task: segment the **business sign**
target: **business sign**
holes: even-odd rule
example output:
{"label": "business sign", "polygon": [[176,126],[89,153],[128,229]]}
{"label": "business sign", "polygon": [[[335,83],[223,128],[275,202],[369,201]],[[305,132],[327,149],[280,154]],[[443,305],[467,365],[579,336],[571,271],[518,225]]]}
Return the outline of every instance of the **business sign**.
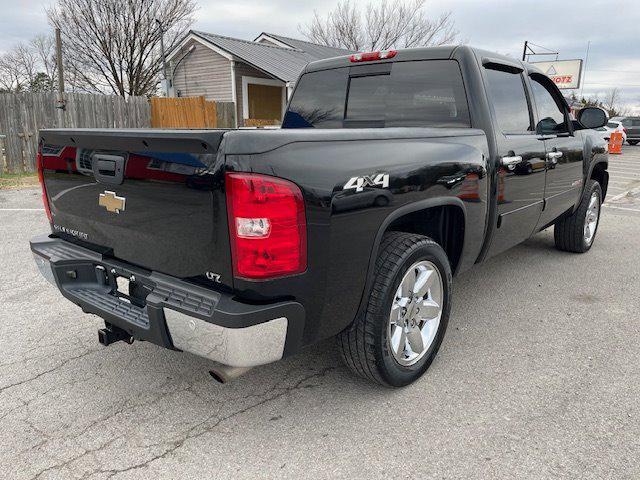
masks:
{"label": "business sign", "polygon": [[554,61],[532,62],[539,69],[553,80],[556,85],[561,89],[575,89],[579,88],[580,84],[582,69],[582,59],[577,59],[575,60],[560,60]]}

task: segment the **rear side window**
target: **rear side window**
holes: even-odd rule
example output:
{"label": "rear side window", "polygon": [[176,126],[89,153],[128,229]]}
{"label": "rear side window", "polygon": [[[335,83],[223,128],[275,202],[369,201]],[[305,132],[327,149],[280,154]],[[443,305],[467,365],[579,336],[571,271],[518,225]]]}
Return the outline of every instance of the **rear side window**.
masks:
{"label": "rear side window", "polygon": [[[471,127],[465,89],[457,62],[450,60],[431,60],[429,61],[397,62],[386,66],[383,73],[376,73],[373,65],[368,69],[354,67],[307,74],[302,77],[283,123],[283,128],[294,128],[298,126],[321,128],[362,127]],[[326,107],[330,104],[319,99],[326,99],[330,75],[335,76],[332,85],[344,82],[344,89],[341,95],[334,93],[343,100],[339,108],[337,100],[331,105],[340,111],[338,116],[332,115],[332,122],[319,122],[307,113],[309,104]],[[316,80],[320,74],[325,74],[325,84]],[[314,91],[307,87],[314,83],[318,89]]]}
{"label": "rear side window", "polygon": [[485,71],[487,78],[487,86],[494,109],[498,126],[503,133],[524,133],[532,131],[529,107],[524,87],[522,75],[518,73],[512,73],[504,71],[491,69],[486,69]]}
{"label": "rear side window", "polygon": [[631,124],[631,126],[636,127],[640,127],[640,119],[632,119]]}

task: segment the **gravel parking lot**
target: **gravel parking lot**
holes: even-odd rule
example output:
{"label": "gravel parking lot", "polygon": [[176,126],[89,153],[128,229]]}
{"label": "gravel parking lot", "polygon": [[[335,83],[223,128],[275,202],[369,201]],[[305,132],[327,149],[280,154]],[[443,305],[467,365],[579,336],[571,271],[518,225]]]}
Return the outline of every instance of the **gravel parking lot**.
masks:
{"label": "gravel parking lot", "polygon": [[629,479],[640,478],[640,193],[632,193],[640,184],[640,147],[625,147],[623,155],[611,158],[612,202],[603,210],[602,223],[593,249],[583,256],[555,251],[550,229],[455,280],[453,316],[441,351],[429,372],[418,383],[401,390],[385,390],[353,377],[341,363],[331,340],[289,359],[256,369],[226,386],[214,383],[207,372],[207,361],[140,342],[102,347],[96,341],[100,319],[84,315],[43,280],[36,271],[27,245],[30,237],[47,229],[38,189],[0,191],[0,259],[0,478],[17,479],[80,478],[84,479],[293,478],[536,478]]}

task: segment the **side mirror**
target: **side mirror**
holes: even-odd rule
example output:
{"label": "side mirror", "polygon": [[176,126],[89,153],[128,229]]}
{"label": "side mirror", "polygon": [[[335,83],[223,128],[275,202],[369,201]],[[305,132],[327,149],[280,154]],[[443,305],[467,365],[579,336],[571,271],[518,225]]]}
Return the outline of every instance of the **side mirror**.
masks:
{"label": "side mirror", "polygon": [[597,128],[602,127],[607,124],[608,120],[608,114],[602,109],[598,107],[586,107],[577,112],[577,118],[578,122],[588,129],[593,129]]}

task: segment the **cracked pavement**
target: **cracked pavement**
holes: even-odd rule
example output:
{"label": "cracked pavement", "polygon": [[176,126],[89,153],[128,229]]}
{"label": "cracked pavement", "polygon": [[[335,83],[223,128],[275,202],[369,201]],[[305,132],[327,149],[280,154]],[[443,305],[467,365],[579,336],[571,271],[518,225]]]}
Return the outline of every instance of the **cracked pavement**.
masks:
{"label": "cracked pavement", "polygon": [[11,210],[41,208],[38,189],[0,191],[0,259],[0,477],[8,479],[112,479],[391,478],[640,478],[640,215],[606,209],[594,248],[584,256],[557,252],[550,230],[455,279],[453,315],[440,354],[421,382],[401,390],[385,390],[352,376],[342,364],[330,339],[282,362],[254,369],[228,385],[218,385],[208,376],[206,360],[139,342],[102,347],[96,341],[100,319],[82,314],[79,308],[62,298],[37,272],[27,245],[30,237],[48,230],[43,212]]}

